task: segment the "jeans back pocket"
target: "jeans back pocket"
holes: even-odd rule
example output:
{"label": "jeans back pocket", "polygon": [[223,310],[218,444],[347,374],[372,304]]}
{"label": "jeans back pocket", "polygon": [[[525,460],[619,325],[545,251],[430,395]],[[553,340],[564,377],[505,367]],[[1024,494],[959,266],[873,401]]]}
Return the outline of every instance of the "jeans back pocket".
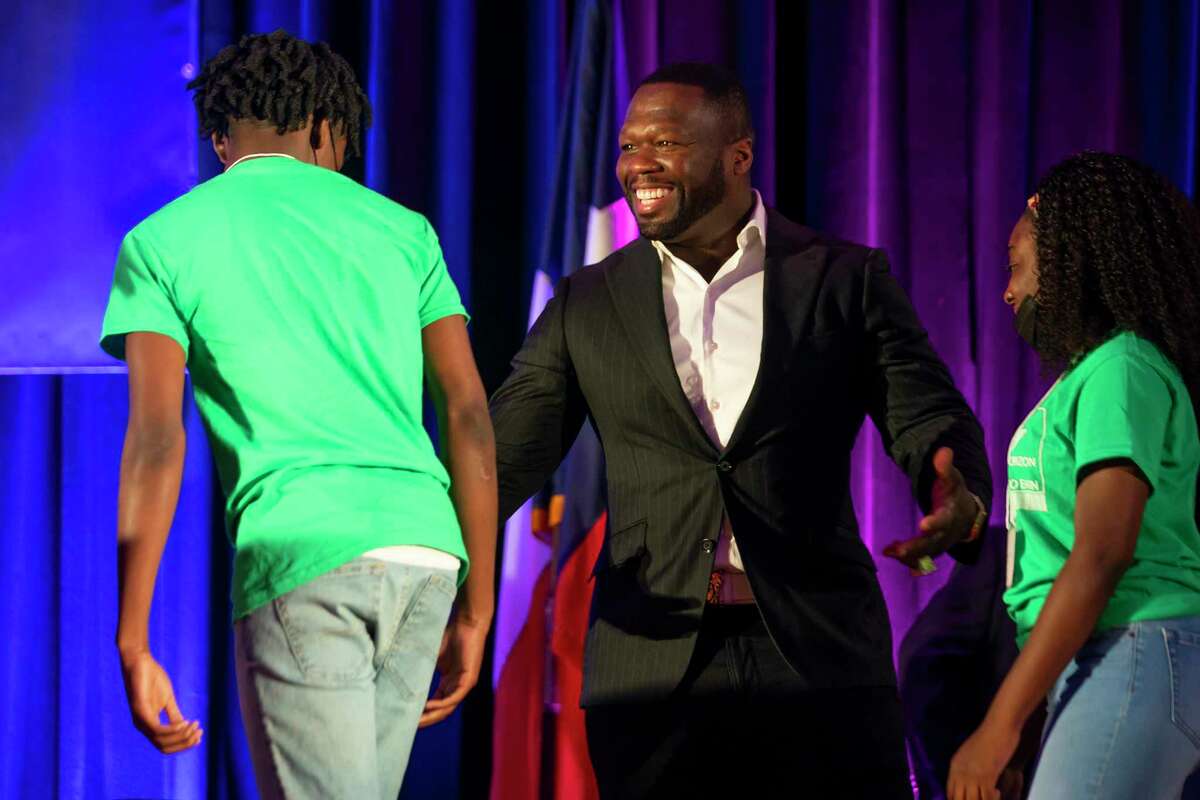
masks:
{"label": "jeans back pocket", "polygon": [[275,599],[274,606],[288,646],[299,669],[309,683],[331,686],[339,686],[372,680],[376,671],[373,664],[375,653],[374,632],[378,622],[381,589],[385,567],[382,562],[358,559],[317,577]]}
{"label": "jeans back pocket", "polygon": [[1196,747],[1200,749],[1200,633],[1164,626],[1162,630],[1170,673],[1172,721],[1179,730],[1187,736]]}

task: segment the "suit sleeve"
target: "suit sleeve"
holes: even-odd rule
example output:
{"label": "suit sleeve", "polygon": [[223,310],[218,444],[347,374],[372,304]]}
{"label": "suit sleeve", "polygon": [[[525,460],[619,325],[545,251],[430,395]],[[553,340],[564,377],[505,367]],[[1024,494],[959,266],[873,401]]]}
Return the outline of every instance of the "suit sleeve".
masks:
{"label": "suit sleeve", "polygon": [[497,455],[500,519],[507,519],[550,478],[561,462],[579,433],[587,412],[566,344],[563,318],[569,283],[565,278],[531,329],[522,347],[512,361],[513,370],[491,399],[489,406],[495,433]]}
{"label": "suit sleeve", "polygon": [[[873,249],[867,257],[864,276],[863,306],[864,322],[870,345],[868,411],[881,434],[888,453],[909,478],[921,508],[929,512],[933,479],[932,456],[942,446],[953,447],[955,466],[960,470],[968,487],[990,509],[992,497],[992,483],[980,425],[954,384],[948,369],[935,352],[909,300],[890,273],[885,253]],[[956,559],[973,561],[978,552],[978,542],[951,549]]]}

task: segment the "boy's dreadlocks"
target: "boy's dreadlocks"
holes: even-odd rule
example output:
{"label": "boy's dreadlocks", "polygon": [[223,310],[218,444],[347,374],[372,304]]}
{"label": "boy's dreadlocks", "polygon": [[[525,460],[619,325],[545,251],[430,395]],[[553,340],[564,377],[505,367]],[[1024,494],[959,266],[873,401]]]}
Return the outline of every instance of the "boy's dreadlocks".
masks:
{"label": "boy's dreadlocks", "polygon": [[321,122],[328,121],[333,129],[346,135],[350,154],[362,155],[362,131],[371,124],[370,102],[359,85],[349,64],[322,42],[310,44],[278,29],[274,33],[243,36],[237,44],[227,46],[206,63],[187,88],[193,90],[201,136],[228,135],[231,120],[246,119],[273,123],[278,133],[298,130],[312,120],[311,146],[319,147]]}

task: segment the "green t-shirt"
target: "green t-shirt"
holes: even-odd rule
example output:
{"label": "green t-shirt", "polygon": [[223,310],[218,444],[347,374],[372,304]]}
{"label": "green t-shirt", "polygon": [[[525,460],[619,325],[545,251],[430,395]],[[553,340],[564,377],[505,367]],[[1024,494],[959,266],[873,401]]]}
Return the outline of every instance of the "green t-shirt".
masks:
{"label": "green t-shirt", "polygon": [[377,547],[421,544],[461,558],[463,579],[468,558],[448,492],[449,478],[422,424],[423,370],[421,328],[441,318],[466,314],[443,260],[438,240],[425,218],[335,172],[286,157],[259,157],[244,161],[165,206],[134,228],[122,242],[100,344],[112,356],[124,358],[124,333],[153,331],[173,338],[185,349],[198,409],[207,427],[226,500],[227,529],[234,547],[233,609],[235,619],[305,582]]}
{"label": "green t-shirt", "polygon": [[1017,429],[1009,447],[1006,518],[1010,541],[1010,586],[1003,597],[1017,626],[1019,644],[1023,645],[1074,543],[1074,512],[1078,475],[1089,465],[1115,458],[1129,459],[1143,472],[1151,487],[1131,566],[1125,573],[1097,623],[1097,631],[1139,621],[1200,615],[1200,539],[1195,520],[1197,470],[1200,466],[1200,443],[1191,398],[1177,368],[1151,343],[1125,331],[1096,348],[1062,376]]}

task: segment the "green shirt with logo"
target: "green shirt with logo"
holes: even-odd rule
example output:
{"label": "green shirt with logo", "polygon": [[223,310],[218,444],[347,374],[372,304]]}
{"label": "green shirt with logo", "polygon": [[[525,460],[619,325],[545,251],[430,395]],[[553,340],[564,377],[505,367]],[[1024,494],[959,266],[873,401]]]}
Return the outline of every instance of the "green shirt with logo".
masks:
{"label": "green shirt with logo", "polygon": [[122,242],[100,343],[108,353],[123,359],[125,333],[153,332],[172,337],[185,351],[199,413],[206,424],[226,500],[227,529],[235,548],[233,592],[234,618],[369,550],[391,545],[419,545],[442,550],[462,559],[461,581],[468,559],[448,492],[449,478],[423,426],[423,327],[447,315],[466,315],[434,233],[425,218],[331,170],[279,156],[249,159],[195,188],[137,225]]}
{"label": "green shirt with logo", "polygon": [[1115,458],[1133,461],[1151,486],[1132,562],[1098,621],[1097,631],[1139,621],[1200,615],[1200,538],[1194,517],[1200,452],[1195,415],[1189,393],[1177,369],[1151,342],[1124,331],[1093,350],[1061,377],[1018,428],[1009,446],[1006,518],[1010,541],[1010,586],[1003,597],[1017,626],[1018,640],[1023,646],[1074,543],[1075,496],[1079,478],[1089,466]]}

